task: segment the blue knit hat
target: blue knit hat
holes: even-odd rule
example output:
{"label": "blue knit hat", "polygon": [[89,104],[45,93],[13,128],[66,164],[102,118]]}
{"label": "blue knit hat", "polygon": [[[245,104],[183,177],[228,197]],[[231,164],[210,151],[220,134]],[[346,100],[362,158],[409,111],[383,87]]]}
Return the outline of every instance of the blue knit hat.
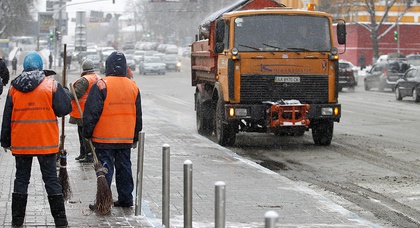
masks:
{"label": "blue knit hat", "polygon": [[43,64],[41,56],[38,53],[34,52],[30,52],[25,56],[23,64],[24,70],[31,69],[37,69],[42,70],[43,68]]}

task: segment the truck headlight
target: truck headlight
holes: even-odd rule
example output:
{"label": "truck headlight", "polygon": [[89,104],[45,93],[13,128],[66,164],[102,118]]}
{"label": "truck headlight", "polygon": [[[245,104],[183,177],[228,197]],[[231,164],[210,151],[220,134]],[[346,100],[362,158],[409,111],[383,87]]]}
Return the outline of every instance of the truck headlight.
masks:
{"label": "truck headlight", "polygon": [[330,116],[332,115],[337,116],[341,113],[338,112],[340,112],[339,107],[325,107],[321,109],[321,114],[325,116]]}
{"label": "truck headlight", "polygon": [[229,116],[232,117],[236,116],[239,117],[243,117],[247,116],[247,109],[245,108],[236,108],[236,109],[232,107],[230,108],[229,109]]}
{"label": "truck headlight", "polygon": [[324,115],[332,115],[333,113],[333,108],[331,107],[325,107],[321,109],[321,114]]}

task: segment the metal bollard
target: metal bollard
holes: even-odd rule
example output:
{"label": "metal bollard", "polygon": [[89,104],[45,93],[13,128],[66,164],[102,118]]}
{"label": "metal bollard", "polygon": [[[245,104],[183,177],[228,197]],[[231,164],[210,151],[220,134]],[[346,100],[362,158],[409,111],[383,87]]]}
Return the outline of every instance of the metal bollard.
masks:
{"label": "metal bollard", "polygon": [[219,181],[215,183],[215,228],[224,228],[225,226],[225,193],[226,189],[225,184],[223,181]]}
{"label": "metal bollard", "polygon": [[189,159],[184,162],[184,228],[192,228],[192,163]]}
{"label": "metal bollard", "polygon": [[162,160],[162,223],[164,226],[169,227],[170,221],[169,222],[170,214],[170,162],[170,147],[168,144],[164,144],[162,148],[162,155],[163,159]]}
{"label": "metal bollard", "polygon": [[136,193],[135,212],[135,216],[137,216],[141,214],[142,200],[142,194],[143,174],[144,155],[144,151],[145,133],[143,132],[139,132],[138,152],[137,165],[137,180],[136,187],[137,191]]}
{"label": "metal bollard", "polygon": [[277,221],[279,216],[277,212],[273,211],[267,211],[265,214],[265,228],[275,228],[275,225]]}

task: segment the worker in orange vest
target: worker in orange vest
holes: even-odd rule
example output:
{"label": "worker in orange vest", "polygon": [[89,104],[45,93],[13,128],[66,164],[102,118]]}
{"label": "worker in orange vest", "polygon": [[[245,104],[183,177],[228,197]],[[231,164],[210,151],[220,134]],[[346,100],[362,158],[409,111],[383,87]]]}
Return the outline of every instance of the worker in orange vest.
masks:
{"label": "worker in orange vest", "polygon": [[[116,175],[115,177],[118,196],[118,200],[114,202],[114,206],[119,207],[131,207],[133,204],[133,198],[132,193],[134,188],[130,156],[131,156],[131,148],[135,148],[138,140],[138,134],[142,129],[142,115],[140,91],[135,82],[127,77],[127,71],[126,58],[122,52],[115,51],[109,55],[106,61],[105,72],[106,76],[93,85],[87,99],[83,116],[83,135],[92,140],[99,160],[108,170],[105,176],[110,188],[115,168]],[[90,210],[97,210],[96,205],[89,205]]]}
{"label": "worker in orange vest", "polygon": [[88,144],[87,140],[83,137],[82,128],[82,113],[79,112],[76,102],[78,102],[83,112],[88,95],[89,92],[93,84],[97,82],[101,77],[94,72],[94,64],[92,60],[87,57],[82,63],[82,70],[81,77],[73,83],[73,87],[75,92],[78,99],[79,100],[75,101],[73,95],[69,94],[72,99],[72,111],[70,114],[69,124],[76,124],[78,127],[78,133],[80,148],[80,152],[79,156],[74,158],[80,162],[93,162],[93,157],[92,152]]}
{"label": "worker in orange vest", "polygon": [[[16,165],[16,171],[12,196],[12,226],[22,226],[24,222],[28,193],[28,185],[30,180],[33,157],[37,157],[41,170],[42,176],[45,186],[52,215],[56,226],[66,226],[68,225],[62,192],[62,188],[58,179],[56,169],[56,156],[59,151],[59,131],[57,117],[62,117],[70,113],[72,109],[71,104],[71,99],[63,88],[60,83],[46,75],[47,71],[42,71],[43,65],[42,60],[39,54],[32,52],[25,56],[23,64],[24,71],[16,78],[12,80],[7,96],[3,116],[1,135],[1,145],[3,148],[10,149],[15,157]],[[33,224],[33,221],[27,224]]]}

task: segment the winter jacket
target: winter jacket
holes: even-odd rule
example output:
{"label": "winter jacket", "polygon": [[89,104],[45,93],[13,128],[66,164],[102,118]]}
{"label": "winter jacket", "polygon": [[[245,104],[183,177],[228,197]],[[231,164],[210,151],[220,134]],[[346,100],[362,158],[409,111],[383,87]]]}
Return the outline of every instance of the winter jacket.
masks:
{"label": "winter jacket", "polygon": [[9,78],[10,78],[9,71],[3,59],[0,58],[0,76],[2,80],[3,84],[4,85],[8,84]]}
{"label": "winter jacket", "polygon": [[[17,154],[35,155],[53,153],[57,153],[59,141],[57,117],[63,117],[71,112],[71,99],[60,84],[52,78],[47,78],[44,71],[36,69],[27,69],[20,75],[11,82],[11,86],[8,93],[4,110],[1,134],[1,146],[7,148],[11,147],[12,153]],[[23,150],[13,149],[18,145],[28,147],[35,147],[30,150]],[[39,121],[44,126],[38,127],[34,127],[33,121]],[[22,122],[30,119],[26,127],[22,127]],[[46,150],[39,148],[47,145],[51,148]]]}
{"label": "winter jacket", "polygon": [[[119,52],[115,52],[110,55],[106,61],[106,77],[100,80],[92,86],[87,99],[83,116],[83,136],[87,138],[92,138],[95,148],[108,149],[121,149],[130,148],[133,142],[138,142],[138,134],[142,129],[142,118],[141,99],[140,92],[134,81],[126,77],[127,70],[125,57]],[[130,139],[121,141],[115,140],[103,140],[95,138],[95,134],[104,138],[117,137],[127,138],[129,135]],[[103,130],[103,135],[97,132]],[[113,109],[114,105],[119,106]],[[113,135],[113,133],[118,133],[118,135]],[[131,105],[124,107],[127,104]]]}
{"label": "winter jacket", "polygon": [[85,104],[88,96],[88,94],[93,84],[97,82],[100,78],[100,76],[94,73],[89,73],[87,74],[83,74],[83,76],[74,83],[73,86],[75,90],[78,101],[75,101],[73,95],[69,94],[71,96],[72,102],[71,100],[72,106],[72,111],[69,116],[73,119],[81,119],[82,114],[79,111],[76,102],[79,102],[83,114]]}

